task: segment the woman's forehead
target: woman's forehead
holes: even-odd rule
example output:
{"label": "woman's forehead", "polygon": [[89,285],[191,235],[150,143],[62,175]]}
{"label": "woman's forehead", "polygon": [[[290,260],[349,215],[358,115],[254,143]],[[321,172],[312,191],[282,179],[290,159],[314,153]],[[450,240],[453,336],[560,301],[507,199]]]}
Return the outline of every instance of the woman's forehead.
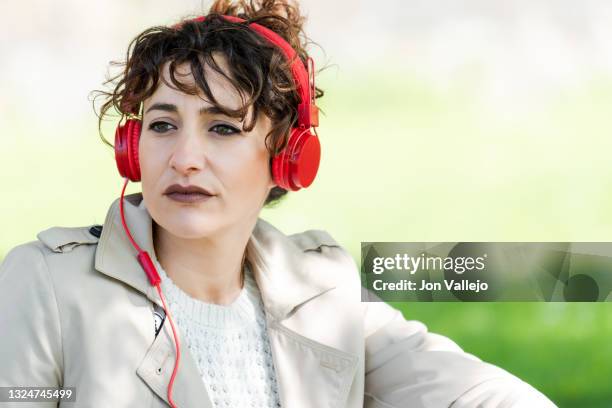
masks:
{"label": "woman's forehead", "polygon": [[[181,104],[188,103],[194,103],[198,106],[211,105],[211,103],[200,86],[197,85],[188,62],[176,65],[174,73],[175,79],[182,84],[188,87],[198,86],[199,90],[199,95],[191,95],[175,88],[170,75],[170,62],[166,62],[161,69],[163,77],[165,81],[160,80],[155,91],[152,96],[144,101],[145,106],[161,102],[170,103],[174,101]],[[212,95],[220,105],[233,109],[239,109],[244,103],[240,95],[230,81],[207,64],[204,64],[204,75]],[[217,54],[215,61],[227,76],[231,76],[224,56]]]}

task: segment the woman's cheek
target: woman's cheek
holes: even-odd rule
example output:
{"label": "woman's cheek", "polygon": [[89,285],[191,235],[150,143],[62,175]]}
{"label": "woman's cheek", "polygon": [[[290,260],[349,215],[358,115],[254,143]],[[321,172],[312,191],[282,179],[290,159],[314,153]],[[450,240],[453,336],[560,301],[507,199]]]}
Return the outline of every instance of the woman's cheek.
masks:
{"label": "woman's cheek", "polygon": [[241,202],[233,203],[242,206],[249,206],[255,199],[259,195],[259,191],[262,184],[262,174],[261,165],[252,156],[246,161],[239,161],[243,164],[236,168],[231,176],[232,178],[232,190],[234,190],[231,195]]}

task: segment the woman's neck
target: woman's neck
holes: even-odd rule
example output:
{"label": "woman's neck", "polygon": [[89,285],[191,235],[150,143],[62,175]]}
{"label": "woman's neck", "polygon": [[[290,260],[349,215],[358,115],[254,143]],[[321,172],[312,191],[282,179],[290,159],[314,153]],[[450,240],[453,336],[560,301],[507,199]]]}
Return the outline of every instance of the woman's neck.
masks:
{"label": "woman's neck", "polygon": [[192,297],[205,302],[223,305],[231,304],[238,296],[243,285],[243,266],[245,250],[249,238],[252,232],[254,225],[222,234],[211,239],[207,237],[198,240],[181,238],[172,234],[153,221],[153,239],[156,258],[176,286]]}

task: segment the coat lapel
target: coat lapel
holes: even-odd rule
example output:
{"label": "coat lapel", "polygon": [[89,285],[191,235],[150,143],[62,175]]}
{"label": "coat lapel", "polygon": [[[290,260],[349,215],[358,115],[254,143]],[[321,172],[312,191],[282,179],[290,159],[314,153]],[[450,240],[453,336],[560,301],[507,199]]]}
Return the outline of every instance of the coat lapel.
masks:
{"label": "coat lapel", "polygon": [[[164,324],[162,329],[147,352],[137,370],[138,376],[164,401],[170,406],[167,395],[168,385],[170,381],[176,359],[175,348],[172,332],[169,324]],[[196,364],[184,342],[179,340],[180,344],[181,356],[173,387],[172,399],[177,407],[184,408],[212,408],[212,403],[206,391]]]}
{"label": "coat lapel", "polygon": [[[268,330],[283,407],[299,408],[324,406],[342,407],[346,398],[357,366],[358,356],[306,336],[299,328],[290,329],[282,322],[291,318],[292,313],[303,304],[336,287],[336,274],[322,270],[321,257],[304,257],[304,245],[293,240],[262,219],[259,218],[247,245],[247,258],[261,294],[268,323]],[[136,258],[136,252],[124,232],[119,211],[119,198],[110,206],[96,252],[95,269],[110,277],[124,282],[142,293],[153,302],[162,306],[156,289],[150,285]],[[167,402],[167,386],[174,366],[175,354],[171,330],[168,324],[164,324],[163,329],[145,354],[137,373],[161,399]],[[210,407],[211,403],[194,360],[184,342],[179,338],[181,345],[181,360],[173,389],[173,399],[180,408]],[[126,222],[136,243],[156,259],[152,237],[152,220],[142,201],[142,193],[125,196],[124,208]],[[330,319],[336,318],[332,313],[325,316]],[[312,324],[316,324],[316,317],[312,317]]]}
{"label": "coat lapel", "polygon": [[[123,228],[120,214],[119,199],[116,199],[108,211],[95,255],[95,269],[130,286],[146,295],[150,300],[156,303],[161,307],[163,306],[155,288],[150,284],[136,257],[137,253],[130,242]],[[124,204],[125,220],[136,243],[153,258],[155,256],[152,238],[152,220],[144,208],[139,208],[137,205],[142,195],[139,193],[126,196]]]}

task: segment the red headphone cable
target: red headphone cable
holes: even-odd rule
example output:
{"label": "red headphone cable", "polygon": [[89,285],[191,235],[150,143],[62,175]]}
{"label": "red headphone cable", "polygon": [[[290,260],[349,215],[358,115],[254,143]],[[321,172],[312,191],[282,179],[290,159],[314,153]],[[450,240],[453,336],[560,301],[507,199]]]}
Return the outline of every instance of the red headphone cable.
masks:
{"label": "red headphone cable", "polygon": [[161,280],[157,271],[148,253],[140,248],[133,239],[125,221],[123,205],[124,195],[125,189],[130,179],[126,178],[122,189],[120,201],[120,210],[123,227],[130,241],[138,252],[137,259],[145,272],[152,286],[155,286],[162,302],[165,313],[170,323],[176,348],[176,358],[173,370],[168,387],[167,395],[169,404],[173,408],[177,408],[172,398],[172,388],[178,369],[180,358],[180,345],[176,329],[167,306],[160,286]]}

